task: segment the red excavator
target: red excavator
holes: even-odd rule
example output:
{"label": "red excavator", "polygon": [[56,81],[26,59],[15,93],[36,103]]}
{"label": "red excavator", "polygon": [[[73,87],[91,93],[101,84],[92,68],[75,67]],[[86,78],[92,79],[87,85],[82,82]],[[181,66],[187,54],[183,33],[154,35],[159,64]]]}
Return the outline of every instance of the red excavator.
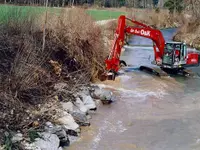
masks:
{"label": "red excavator", "polygon": [[[200,58],[198,53],[196,52],[191,52],[187,51],[187,47],[185,43],[179,42],[168,42],[166,43],[164,38],[160,30],[154,29],[153,28],[149,26],[134,20],[127,18],[123,15],[119,17],[118,21],[118,25],[115,33],[114,42],[112,49],[108,57],[105,61],[107,73],[111,78],[113,81],[115,78],[115,76],[120,68],[120,64],[126,65],[126,63],[125,62],[120,60],[121,51],[123,46],[124,46],[126,33],[127,34],[131,34],[144,37],[152,40],[153,42],[153,46],[155,57],[153,63],[154,64],[160,67],[162,71],[162,73],[166,74],[169,72],[177,73],[181,73],[185,75],[189,75],[188,71],[184,68],[187,67],[194,66],[198,66]],[[140,66],[140,70],[142,70],[154,73],[159,76],[162,74],[151,68],[143,66]],[[130,21],[135,26],[129,26],[126,22],[126,21]],[[133,56],[136,57],[138,56]]]}

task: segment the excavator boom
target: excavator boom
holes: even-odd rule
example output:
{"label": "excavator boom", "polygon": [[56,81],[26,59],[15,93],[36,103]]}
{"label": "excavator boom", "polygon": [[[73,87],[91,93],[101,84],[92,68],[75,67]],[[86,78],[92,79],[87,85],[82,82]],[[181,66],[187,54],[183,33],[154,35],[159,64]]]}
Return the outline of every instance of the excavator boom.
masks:
{"label": "excavator boom", "polygon": [[[151,39],[152,40],[154,44],[153,45],[155,56],[155,63],[156,61],[159,65],[159,61],[161,61],[164,51],[165,41],[161,32],[158,30],[151,28],[151,27],[137,21],[129,19],[122,15],[122,16],[119,17],[118,21],[118,25],[115,33],[115,37],[112,49],[109,56],[106,60],[105,62],[106,64],[106,69],[107,71],[118,72],[119,68],[120,60],[121,50],[124,44],[125,36],[126,33],[132,34],[140,36]],[[134,26],[127,26],[126,24],[126,20],[132,22]]]}

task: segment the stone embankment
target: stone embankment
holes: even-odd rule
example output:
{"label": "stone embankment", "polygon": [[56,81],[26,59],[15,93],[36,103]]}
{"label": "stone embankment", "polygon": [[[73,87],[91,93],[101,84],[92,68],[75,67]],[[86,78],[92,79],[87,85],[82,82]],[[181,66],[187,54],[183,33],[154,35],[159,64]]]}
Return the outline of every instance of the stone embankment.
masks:
{"label": "stone embankment", "polygon": [[[66,147],[70,146],[70,144],[77,140],[81,133],[81,126],[90,126],[90,121],[91,117],[90,113],[94,113],[97,109],[99,105],[112,102],[112,92],[98,87],[99,86],[85,86],[80,88],[79,92],[73,94],[75,100],[73,101],[69,100],[66,96],[64,99],[58,101],[59,104],[56,106],[51,106],[56,108],[55,116],[52,117],[56,120],[53,122],[45,122],[44,129],[40,132],[32,133],[33,139],[36,134],[38,136],[32,142],[30,134],[29,138],[25,138],[25,136],[19,132],[14,134],[11,140],[13,144],[18,143],[24,148],[28,150],[61,150]],[[68,85],[64,83],[60,83],[55,85],[54,89],[64,94],[68,94],[68,90],[67,92],[64,87]]]}

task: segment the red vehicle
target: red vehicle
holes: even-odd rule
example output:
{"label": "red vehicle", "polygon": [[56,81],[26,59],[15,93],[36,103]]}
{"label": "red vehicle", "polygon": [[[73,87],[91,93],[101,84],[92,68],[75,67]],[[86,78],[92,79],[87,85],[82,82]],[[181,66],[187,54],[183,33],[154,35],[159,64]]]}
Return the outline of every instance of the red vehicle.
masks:
{"label": "red vehicle", "polygon": [[[198,66],[199,64],[199,54],[195,52],[189,52],[188,53],[186,44],[181,42],[169,42],[165,43],[165,40],[160,30],[154,29],[151,27],[137,21],[129,19],[122,15],[122,16],[119,17],[118,21],[118,25],[115,34],[115,38],[113,46],[108,58],[105,61],[107,73],[111,73],[112,75],[112,79],[114,79],[116,74],[120,68],[120,64],[122,63],[125,65],[127,64],[123,61],[120,61],[120,57],[122,48],[124,46],[125,36],[127,34],[131,34],[141,36],[152,40],[153,42],[153,47],[155,56],[154,60],[154,64],[160,67],[162,71],[167,72],[169,71],[172,72],[187,74],[186,70],[185,72],[185,67],[194,66]],[[146,70],[151,72],[155,72],[156,71],[152,69],[141,65],[140,69],[142,70]],[[125,21],[129,21],[132,22],[134,26],[128,26]],[[133,56],[136,57],[138,56]]]}

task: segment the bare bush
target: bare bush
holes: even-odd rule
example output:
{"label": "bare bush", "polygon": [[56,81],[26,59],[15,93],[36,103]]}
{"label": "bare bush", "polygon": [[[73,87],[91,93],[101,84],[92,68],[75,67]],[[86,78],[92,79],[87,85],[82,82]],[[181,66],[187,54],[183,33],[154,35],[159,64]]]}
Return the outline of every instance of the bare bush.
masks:
{"label": "bare bush", "polygon": [[[95,75],[98,70],[103,70],[103,61],[101,61],[105,59],[105,51],[102,39],[102,35],[101,30],[93,21],[91,17],[87,15],[85,11],[81,9],[63,9],[63,10],[59,16],[54,16],[54,18],[48,18],[48,22],[49,30],[52,30],[51,31],[48,37],[50,42],[50,43],[46,44],[55,50],[53,51],[64,51],[69,57],[73,58],[74,63],[78,63],[80,68],[85,69],[91,73],[91,77]],[[60,62],[63,63],[67,63],[65,62]]]}
{"label": "bare bush", "polygon": [[186,5],[186,8],[184,16],[182,20],[181,26],[178,30],[173,39],[177,41],[180,41],[185,42],[189,45],[191,46],[199,49],[200,47],[200,20],[199,22],[200,14],[199,10],[200,11],[199,7],[200,5],[200,1],[196,0],[188,0],[190,1],[185,1]]}
{"label": "bare bush", "polygon": [[198,19],[192,18],[185,18],[185,20],[182,25],[178,30],[174,37],[172,38],[176,41],[181,41],[186,43],[191,46],[196,48],[200,48],[200,23]]}
{"label": "bare bush", "polygon": [[[31,120],[27,119],[29,116],[27,110],[31,111],[36,105],[42,102],[47,92],[47,87],[43,85],[47,80],[47,76],[48,74],[42,66],[48,58],[48,53],[42,53],[41,48],[37,42],[39,36],[35,36],[32,29],[34,26],[33,20],[29,18],[20,18],[24,13],[17,10],[12,10],[8,15],[7,21],[3,23],[0,29],[0,55],[1,59],[0,72],[0,102],[1,100],[0,107],[0,128],[9,130],[16,129],[22,129],[24,124],[28,124]],[[15,18],[16,14],[16,11],[19,18]]]}
{"label": "bare bush", "polygon": [[200,8],[199,10],[200,5],[200,1],[198,0],[185,0],[186,8],[187,11],[191,11],[193,16],[194,17],[199,19],[200,17]]}
{"label": "bare bush", "polygon": [[109,53],[112,47],[114,40],[113,42],[115,32],[116,30],[118,21],[116,20],[110,20],[112,21],[108,21],[105,25],[101,26],[103,33],[104,37],[103,41],[104,39],[104,44],[106,48],[107,54],[108,56],[109,54]]}

